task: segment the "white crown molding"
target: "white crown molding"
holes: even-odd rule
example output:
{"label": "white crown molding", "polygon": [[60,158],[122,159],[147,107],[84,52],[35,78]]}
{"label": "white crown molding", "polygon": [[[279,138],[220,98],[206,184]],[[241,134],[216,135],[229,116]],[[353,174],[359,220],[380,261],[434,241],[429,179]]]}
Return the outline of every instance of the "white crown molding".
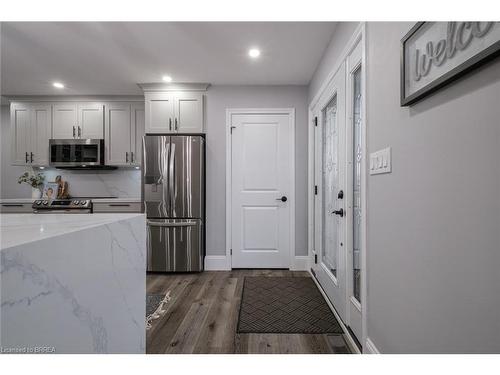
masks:
{"label": "white crown molding", "polygon": [[129,102],[134,101],[140,102],[144,102],[144,96],[140,95],[2,95],[2,98],[4,98],[11,102],[34,102],[32,101],[41,102],[85,102],[89,101],[108,102],[120,101],[125,102],[125,101]]}
{"label": "white crown molding", "polygon": [[155,92],[176,91],[206,91],[210,85],[209,83],[138,83],[138,86],[145,92]]}

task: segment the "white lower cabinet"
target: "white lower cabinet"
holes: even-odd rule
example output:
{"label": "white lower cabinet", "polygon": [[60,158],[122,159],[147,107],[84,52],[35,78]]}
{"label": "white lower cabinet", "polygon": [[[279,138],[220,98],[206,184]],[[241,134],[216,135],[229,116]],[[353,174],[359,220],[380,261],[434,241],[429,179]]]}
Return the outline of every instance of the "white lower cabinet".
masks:
{"label": "white lower cabinet", "polygon": [[140,213],[142,209],[141,207],[141,203],[139,202],[93,202],[93,213],[112,213],[116,212],[131,213]]}
{"label": "white lower cabinet", "polygon": [[51,138],[52,122],[52,108],[51,104],[43,103],[25,103],[17,102],[11,104],[11,131],[12,141],[11,145],[12,149],[12,165],[19,165],[44,166],[49,164],[49,139]]}
{"label": "white lower cabinet", "polygon": [[144,134],[144,105],[141,103],[135,103],[116,102],[105,104],[105,161],[106,165],[117,166],[133,166],[140,165],[141,142]]}

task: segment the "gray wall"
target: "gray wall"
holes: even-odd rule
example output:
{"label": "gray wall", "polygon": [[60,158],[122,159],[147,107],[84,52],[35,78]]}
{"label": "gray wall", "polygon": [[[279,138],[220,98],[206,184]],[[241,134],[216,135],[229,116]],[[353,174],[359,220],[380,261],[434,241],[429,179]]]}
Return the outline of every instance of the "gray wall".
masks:
{"label": "gray wall", "polygon": [[360,22],[338,22],[333,32],[331,41],[324,52],[321,60],[317,67],[308,87],[308,102],[310,102],[318,92],[332,70],[344,48],[348,42],[359,23]]}
{"label": "gray wall", "polygon": [[367,108],[368,148],[372,152],[391,145],[393,154],[393,173],[368,177],[368,335],[382,352],[405,353],[420,352],[500,352],[500,198],[500,59],[409,108],[399,107],[399,66],[400,40],[411,27],[413,23],[369,23],[367,29],[368,40],[367,67]]}
{"label": "gray wall", "polygon": [[226,146],[225,136],[226,108],[250,108],[254,107],[271,108],[296,108],[296,179],[295,183],[296,215],[295,231],[296,241],[296,255],[307,255],[307,109],[307,86],[211,86],[207,94],[207,237],[207,255],[225,255],[225,199],[226,195],[225,186],[225,157]]}

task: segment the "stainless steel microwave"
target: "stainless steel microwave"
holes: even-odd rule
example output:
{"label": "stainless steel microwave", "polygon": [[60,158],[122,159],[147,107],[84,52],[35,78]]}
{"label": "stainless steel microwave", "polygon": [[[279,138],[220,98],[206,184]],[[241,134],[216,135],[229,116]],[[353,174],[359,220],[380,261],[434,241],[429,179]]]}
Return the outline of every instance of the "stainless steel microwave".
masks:
{"label": "stainless steel microwave", "polygon": [[49,165],[56,167],[87,167],[104,166],[104,139],[50,139],[49,144],[50,160]]}

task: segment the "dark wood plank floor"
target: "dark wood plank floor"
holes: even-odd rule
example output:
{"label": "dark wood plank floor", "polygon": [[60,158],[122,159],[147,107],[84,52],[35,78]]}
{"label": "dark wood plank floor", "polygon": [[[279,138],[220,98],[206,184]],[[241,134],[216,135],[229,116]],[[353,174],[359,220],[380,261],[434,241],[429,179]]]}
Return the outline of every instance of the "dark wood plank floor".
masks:
{"label": "dark wood plank floor", "polygon": [[147,353],[254,353],[295,354],[346,353],[351,352],[343,335],[319,334],[237,334],[236,330],[244,276],[268,276],[309,277],[309,273],[277,270],[235,270],[231,271],[205,272],[197,274],[148,274],[147,279],[147,294],[165,293],[170,290],[171,300],[164,315],[153,322],[151,329],[147,331],[147,340],[146,347]]}

